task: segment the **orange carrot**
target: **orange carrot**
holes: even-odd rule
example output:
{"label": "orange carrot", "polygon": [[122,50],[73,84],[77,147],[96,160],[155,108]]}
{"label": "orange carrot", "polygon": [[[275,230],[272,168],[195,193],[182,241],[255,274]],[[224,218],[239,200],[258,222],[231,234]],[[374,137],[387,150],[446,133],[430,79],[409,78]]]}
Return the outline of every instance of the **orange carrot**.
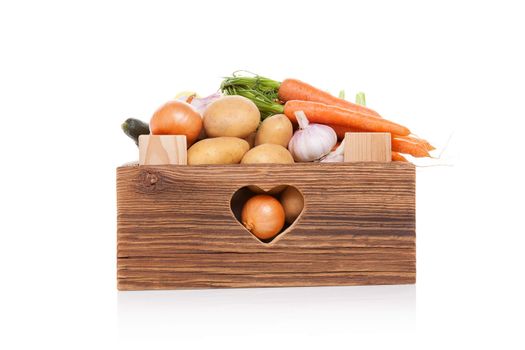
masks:
{"label": "orange carrot", "polygon": [[427,151],[431,151],[437,149],[426,140],[420,138],[410,137],[410,139],[415,140],[417,142],[418,142],[424,146],[427,150]]}
{"label": "orange carrot", "polygon": [[367,107],[339,98],[299,80],[295,79],[285,79],[280,85],[278,91],[278,96],[281,101],[285,102],[295,100],[318,102],[323,104],[341,107],[351,111],[380,117],[379,113]]}
{"label": "orange carrot", "polygon": [[[393,135],[392,137],[398,140],[392,143],[392,151],[402,151],[408,147],[407,143],[419,145],[421,147],[414,147],[410,146],[411,152],[415,152],[414,156],[419,156],[421,157],[424,152],[419,149],[422,148],[426,151],[431,151],[435,149],[428,141],[410,136],[405,136]],[[362,132],[365,130],[361,130],[333,124],[329,124],[330,127],[333,128],[336,133],[339,140],[344,139],[346,132]],[[410,152],[405,152],[411,154]]]}
{"label": "orange carrot", "polygon": [[[309,119],[313,122],[329,125],[335,130],[339,139],[344,138],[344,133],[354,131],[389,132],[396,136],[407,136],[411,133],[407,127],[382,119],[378,113],[371,109],[366,107],[363,100],[356,104],[331,95],[308,84],[295,79],[287,79],[282,82],[277,81],[257,75],[248,77],[235,73],[232,77],[225,78],[221,85],[222,92],[227,95],[240,95],[252,100],[260,110],[262,118],[275,114],[284,113],[293,121],[295,121],[294,112],[303,110]],[[400,141],[400,146],[411,149],[416,154],[420,153],[418,145],[427,153],[435,148],[426,141],[411,137],[406,144]],[[284,106],[280,103],[284,102]]]}
{"label": "orange carrot", "polygon": [[336,132],[338,139],[339,140],[343,140],[347,132],[363,132],[363,130],[359,130],[355,128],[352,128],[334,124],[327,124]]}
{"label": "orange carrot", "polygon": [[420,145],[425,149],[428,151],[436,150],[435,149],[435,147],[433,146],[427,141],[423,139],[417,138],[413,136],[405,136],[393,135],[393,137],[406,140],[406,141],[410,141],[410,142],[419,144]]}
{"label": "orange carrot", "polygon": [[415,157],[430,157],[430,155],[425,147],[418,143],[412,141],[408,139],[396,136],[392,138],[392,150],[397,152],[409,154]]}
{"label": "orange carrot", "polygon": [[264,118],[268,115],[277,113],[273,104],[277,99],[284,103],[295,100],[318,102],[323,104],[336,106],[364,114],[380,116],[377,112],[365,106],[350,102],[332,95],[306,83],[296,79],[287,79],[281,82],[258,75],[251,75],[247,76],[240,72],[236,72],[231,76],[224,79],[221,85],[221,89],[224,94],[231,95],[240,95],[252,99],[256,104],[260,110]]}
{"label": "orange carrot", "polygon": [[336,141],[336,143],[331,150],[331,151],[335,151],[339,146],[341,143],[339,140],[337,143]]}
{"label": "orange carrot", "polygon": [[430,151],[436,150],[436,148],[431,144],[427,141],[423,139],[421,139],[421,141],[429,152]]}
{"label": "orange carrot", "polygon": [[390,121],[365,114],[338,107],[316,102],[294,100],[286,102],[284,106],[284,113],[292,122],[296,122],[295,112],[300,111],[304,111],[310,122],[324,124],[335,124],[371,132],[389,132],[397,135],[406,136],[410,134],[410,130],[403,126]]}
{"label": "orange carrot", "polygon": [[402,155],[400,153],[392,151],[392,161],[395,161],[408,162],[406,158]]}

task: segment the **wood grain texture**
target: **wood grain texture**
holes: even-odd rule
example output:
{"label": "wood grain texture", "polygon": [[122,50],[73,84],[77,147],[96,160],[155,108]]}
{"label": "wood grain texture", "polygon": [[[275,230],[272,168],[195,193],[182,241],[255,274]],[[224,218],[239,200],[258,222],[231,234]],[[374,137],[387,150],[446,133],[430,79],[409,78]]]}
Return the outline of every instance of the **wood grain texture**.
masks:
{"label": "wood grain texture", "polygon": [[391,144],[391,133],[379,133],[357,132],[349,132],[345,134],[344,145],[344,162],[390,162],[392,159]]}
{"label": "wood grain texture", "polygon": [[187,143],[185,135],[139,135],[139,165],[187,165]]}
{"label": "wood grain texture", "polygon": [[[280,165],[153,166],[126,166],[117,169],[117,287],[122,290],[198,288],[394,284],[415,283],[415,167],[411,164],[391,162],[387,163],[316,163]],[[274,243],[264,244],[255,239],[233,216],[230,206],[230,198],[241,186],[254,185],[267,190],[283,184],[296,186],[303,194],[305,203],[303,212],[294,227]]]}

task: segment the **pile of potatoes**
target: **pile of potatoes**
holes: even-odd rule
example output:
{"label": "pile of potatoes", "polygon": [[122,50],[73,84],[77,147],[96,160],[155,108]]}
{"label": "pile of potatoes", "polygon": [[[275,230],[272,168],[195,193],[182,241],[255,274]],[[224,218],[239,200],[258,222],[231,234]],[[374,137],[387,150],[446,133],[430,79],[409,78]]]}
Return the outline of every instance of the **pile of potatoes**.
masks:
{"label": "pile of potatoes", "polygon": [[281,114],[270,116],[260,123],[261,116],[257,106],[249,99],[239,96],[225,96],[210,104],[203,115],[203,127],[207,138],[201,140],[192,145],[188,150],[188,165],[213,164],[232,164],[279,163],[283,164],[294,163],[293,157],[287,149],[288,144],[293,134],[292,124],[286,116]]}

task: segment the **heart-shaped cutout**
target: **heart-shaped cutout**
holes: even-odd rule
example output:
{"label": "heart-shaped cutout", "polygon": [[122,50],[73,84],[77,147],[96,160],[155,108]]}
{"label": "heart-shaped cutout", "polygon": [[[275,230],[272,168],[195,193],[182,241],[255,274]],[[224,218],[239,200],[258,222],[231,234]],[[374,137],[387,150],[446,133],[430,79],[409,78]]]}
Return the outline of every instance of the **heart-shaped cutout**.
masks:
{"label": "heart-shaped cutout", "polygon": [[290,185],[282,185],[276,186],[266,191],[260,187],[255,185],[249,185],[238,189],[232,196],[230,202],[231,211],[236,220],[256,239],[263,244],[267,244],[274,243],[292,230],[302,215],[304,207],[304,197],[300,191],[295,187]]}

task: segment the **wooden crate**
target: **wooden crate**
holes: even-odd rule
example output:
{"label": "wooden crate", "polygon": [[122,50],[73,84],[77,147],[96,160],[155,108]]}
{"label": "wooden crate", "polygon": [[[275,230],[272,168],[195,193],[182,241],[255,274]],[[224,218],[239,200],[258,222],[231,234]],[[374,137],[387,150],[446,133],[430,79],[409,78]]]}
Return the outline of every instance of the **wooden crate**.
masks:
{"label": "wooden crate", "polygon": [[[412,164],[398,162],[370,163],[309,163],[285,165],[140,166],[124,166],[117,169],[117,205],[118,211],[117,244],[117,284],[119,290],[171,289],[190,288],[306,286],[391,284],[415,284],[416,272],[415,220],[415,168]],[[281,185],[293,185],[302,192],[305,202],[303,213],[289,231],[268,244],[260,242],[235,219],[229,201],[238,189],[248,185],[256,185],[265,190]]]}

